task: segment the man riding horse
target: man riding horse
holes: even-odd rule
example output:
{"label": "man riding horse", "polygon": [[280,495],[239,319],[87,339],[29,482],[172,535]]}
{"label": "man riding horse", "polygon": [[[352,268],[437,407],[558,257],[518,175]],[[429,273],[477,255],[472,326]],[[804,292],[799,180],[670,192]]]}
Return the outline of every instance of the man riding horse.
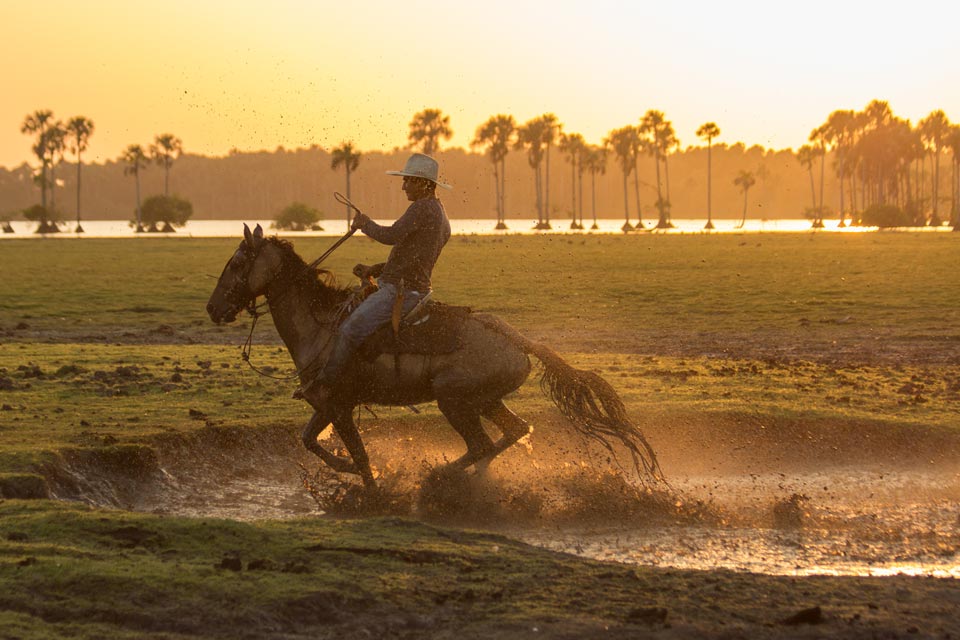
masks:
{"label": "man riding horse", "polygon": [[[226,264],[206,307],[212,322],[232,322],[243,309],[255,309],[257,297],[266,296],[275,327],[295,363],[302,387],[300,394],[315,411],[300,435],[304,446],[337,472],[359,474],[366,488],[376,490],[378,482],[352,412],[360,404],[409,406],[433,401],[466,445],[466,452],[446,465],[456,470],[486,464],[530,432],[530,425],[504,405],[504,398],[519,389],[531,372],[531,355],[541,362],[541,388],[580,435],[605,447],[611,454],[628,453],[642,482],[663,479],[653,450],[629,416],[617,392],[595,372],[574,368],[549,347],[529,339],[494,314],[435,304],[424,321],[416,320],[400,331],[402,313],[416,308],[430,292],[432,268],[450,235],[450,225],[434,190],[439,183],[437,161],[415,153],[400,172],[387,172],[404,177],[403,188],[412,204],[392,226],[381,226],[359,213],[352,225],[374,239],[394,247],[379,276],[380,288],[361,303],[344,321],[342,313],[355,302],[354,291],[338,285],[296,254],[291,243],[277,237],[265,238],[261,227],[244,228],[244,238]],[[319,437],[330,423],[348,455],[325,449]],[[497,440],[487,433],[480,419],[486,420],[501,432]]]}
{"label": "man riding horse", "polygon": [[424,154],[416,153],[411,156],[402,170],[385,173],[403,177],[402,188],[411,204],[403,215],[390,226],[381,226],[359,211],[355,215],[351,229],[359,230],[376,241],[393,247],[378,279],[379,288],[365,299],[341,324],[326,363],[317,377],[299,390],[297,396],[309,393],[314,402],[325,403],[341,373],[347,368],[352,357],[367,338],[398,314],[402,316],[410,312],[432,292],[431,275],[441,251],[451,236],[451,228],[443,207],[435,192],[437,186],[448,189],[453,187],[438,181],[439,166],[436,160]]}

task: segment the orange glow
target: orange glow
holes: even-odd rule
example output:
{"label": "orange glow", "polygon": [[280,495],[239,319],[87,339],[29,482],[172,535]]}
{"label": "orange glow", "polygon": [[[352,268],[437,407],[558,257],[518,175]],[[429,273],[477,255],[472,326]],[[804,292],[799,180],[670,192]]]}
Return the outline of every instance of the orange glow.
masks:
{"label": "orange glow", "polygon": [[4,61],[4,99],[0,101],[0,165],[11,167],[31,158],[29,138],[18,131],[25,114],[48,107],[61,119],[84,114],[96,123],[87,160],[112,160],[129,143],[149,144],[157,133],[171,132],[182,138],[187,152],[221,156],[233,148],[248,150],[335,144],[352,139],[360,149],[388,149],[404,145],[411,115],[429,106],[449,114],[455,134],[449,145],[467,147],[477,126],[494,113],[512,113],[519,122],[551,110],[567,128],[596,143],[611,129],[635,122],[649,108],[661,109],[673,121],[683,146],[700,144],[693,131],[706,120],[718,122],[722,141],[781,148],[803,145],[810,130],[836,108],[860,109],[873,98],[888,100],[897,114],[915,121],[939,107],[953,120],[960,119],[960,47],[954,39],[932,37],[928,16],[937,14],[936,24],[955,24],[960,15],[957,5],[920,0],[907,12],[874,8],[861,12],[862,3],[814,1],[792,6],[740,0],[706,12],[699,3],[668,3],[655,7],[601,0],[568,8],[549,2],[438,3],[369,1],[342,3],[277,0],[271,3],[169,0],[149,5],[111,0],[53,1],[38,5],[10,2],[0,3],[0,55]]}

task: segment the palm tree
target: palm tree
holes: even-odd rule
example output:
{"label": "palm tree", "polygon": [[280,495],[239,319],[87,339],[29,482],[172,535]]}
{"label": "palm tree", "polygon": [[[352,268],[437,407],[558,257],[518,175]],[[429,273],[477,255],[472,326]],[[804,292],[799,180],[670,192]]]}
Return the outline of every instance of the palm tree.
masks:
{"label": "palm tree", "polygon": [[50,209],[52,214],[57,214],[57,210],[55,201],[56,195],[56,167],[63,162],[67,146],[66,139],[68,133],[64,125],[61,121],[57,121],[49,126],[42,138],[48,157],[48,164],[50,168],[50,179],[49,183],[50,195]]}
{"label": "palm tree", "polygon": [[46,213],[47,205],[47,172],[48,162],[47,147],[45,138],[47,130],[54,124],[52,110],[38,110],[26,116],[21,126],[21,133],[28,134],[34,134],[38,137],[33,149],[41,163],[40,185],[41,189],[41,205]]}
{"label": "palm tree", "polygon": [[635,160],[639,131],[635,126],[628,125],[612,131],[604,140],[604,146],[611,149],[619,161],[623,174],[623,186],[625,222],[621,229],[625,232],[635,229],[630,223],[629,214],[629,204],[627,182],[628,174],[635,169]]}
{"label": "palm tree", "polygon": [[[571,212],[572,220],[570,228],[575,230],[582,229],[582,224],[578,224],[577,209],[577,177],[578,171],[582,176],[582,171],[583,155],[586,149],[586,144],[582,135],[578,133],[562,134],[560,140],[560,150],[566,154],[572,168],[571,179],[572,191]],[[581,219],[582,217],[582,206],[581,208]]]}
{"label": "palm tree", "polygon": [[960,231],[960,208],[958,208],[958,200],[960,200],[960,125],[952,125],[945,141],[946,146],[952,151],[951,194],[951,224],[954,231]]}
{"label": "palm tree", "polygon": [[501,230],[507,229],[505,221],[505,160],[516,132],[516,122],[512,116],[500,114],[492,117],[477,129],[474,139],[471,144],[475,147],[487,146],[487,152],[493,165],[497,200],[497,212],[498,218],[496,229]]}
{"label": "palm tree", "polygon": [[589,150],[589,146],[584,142],[583,147],[578,155],[580,156],[577,164],[577,175],[578,191],[579,195],[578,200],[578,210],[579,214],[578,229],[583,230],[583,175],[587,169],[586,164],[586,156]]}
{"label": "palm tree", "polygon": [[495,130],[496,126],[495,117],[491,117],[483,124],[478,127],[471,143],[471,148],[479,148],[486,147],[486,154],[491,160],[493,166],[495,189],[495,205],[497,217],[497,224],[496,228],[500,228],[501,218],[501,205],[500,188],[501,186],[499,177],[500,167],[500,160],[496,157],[493,146],[496,134]]}
{"label": "palm tree", "polygon": [[[346,175],[346,197],[349,201],[351,197],[351,192],[350,181],[351,173],[357,169],[362,153],[355,149],[352,142],[343,142],[340,146],[335,148],[332,152],[331,169],[335,171],[342,165],[344,166]],[[348,231],[351,225],[351,207],[345,204],[346,212],[346,219]]]}
{"label": "palm tree", "polygon": [[545,228],[551,229],[550,216],[550,149],[552,145],[556,140],[558,135],[562,135],[562,125],[559,123],[556,115],[552,113],[545,113],[540,117],[543,123],[542,132],[545,149],[546,168],[545,175],[544,191],[545,199],[544,209],[545,215]]}
{"label": "palm tree", "polygon": [[169,172],[174,160],[182,154],[182,140],[171,134],[167,133],[155,136],[155,142],[150,147],[150,154],[156,163],[164,168],[165,173],[164,182],[164,196],[169,197]]}
{"label": "palm tree", "polygon": [[141,221],[141,207],[140,184],[139,175],[141,170],[147,166],[148,157],[141,145],[131,144],[124,151],[121,156],[120,160],[126,164],[124,171],[124,175],[133,175],[135,179],[136,189],[136,232],[140,233],[144,231]]}
{"label": "palm tree", "polygon": [[845,180],[849,172],[848,167],[848,157],[850,153],[850,149],[855,133],[855,113],[851,110],[838,110],[831,113],[827,120],[826,127],[827,140],[835,145],[836,158],[835,165],[839,182],[840,194],[839,221],[838,228],[846,227],[845,216]]}
{"label": "palm tree", "polygon": [[720,135],[720,128],[713,122],[709,122],[704,124],[696,131],[696,135],[707,140],[708,146],[708,219],[704,229],[711,230],[715,228],[712,222],[712,139]]}
{"label": "palm tree", "polygon": [[545,123],[542,118],[534,118],[517,128],[517,136],[514,145],[517,150],[527,150],[528,164],[534,170],[537,217],[536,229],[545,229],[550,228],[543,218],[543,190],[542,177],[540,168],[544,157],[544,131]]}
{"label": "palm tree", "polygon": [[[906,183],[906,206],[919,216],[925,205],[925,161],[927,150],[922,134],[918,129],[914,129],[909,132],[909,140],[905,141],[905,147],[902,162],[908,165],[903,172]],[[909,165],[913,167],[914,180],[912,190],[909,183],[911,172]],[[901,135],[907,135],[905,131]]]}
{"label": "palm tree", "polygon": [[812,170],[813,164],[818,154],[818,150],[810,145],[804,145],[797,150],[796,156],[799,163],[808,170],[811,191],[812,203],[810,214],[816,220],[816,215],[817,206],[816,193],[814,179]]}
{"label": "palm tree", "polygon": [[[867,117],[865,112],[853,111],[850,127],[852,133],[850,147],[848,154],[849,158],[850,190],[851,216],[851,223],[858,223],[862,217],[859,212],[865,208],[865,162],[862,143],[867,130]],[[858,185],[860,194],[858,199]]]}
{"label": "palm tree", "polygon": [[815,151],[820,157],[821,170],[820,175],[819,203],[815,203],[816,212],[813,224],[814,228],[823,228],[824,206],[825,159],[827,151],[827,137],[828,125],[825,124],[812,130],[809,136],[809,142],[816,142]]}
{"label": "palm tree", "polygon": [[596,176],[605,174],[606,169],[607,151],[606,147],[600,146],[589,145],[586,150],[585,155],[585,165],[591,176],[591,206],[593,222],[591,229],[598,230],[599,228],[597,221],[596,206]]}
{"label": "palm tree", "polygon": [[411,147],[415,148],[419,146],[424,154],[433,156],[439,149],[439,139],[449,140],[453,134],[450,124],[450,118],[442,113],[440,109],[426,109],[414,115],[410,123],[408,139]]}
{"label": "palm tree", "polygon": [[634,182],[634,191],[636,206],[638,213],[638,221],[635,227],[638,230],[645,230],[642,219],[642,210],[639,185],[639,159],[642,153],[647,147],[646,143],[642,138],[641,132],[639,128],[635,126],[635,134],[632,139],[632,155]]}
{"label": "palm tree", "polygon": [[649,110],[641,120],[641,125],[639,130],[648,153],[655,157],[657,188],[657,205],[659,216],[656,228],[661,229],[668,228],[667,211],[670,204],[663,198],[660,168],[660,161],[664,142],[666,137],[664,133],[667,124],[663,113],[656,110]]}
{"label": "palm tree", "polygon": [[664,167],[665,185],[666,208],[667,228],[673,228],[674,226],[671,221],[671,196],[669,166],[668,159],[672,150],[679,148],[680,142],[676,136],[674,129],[671,122],[666,121],[660,137],[658,141],[661,147],[661,155]]}
{"label": "palm tree", "polygon": [[71,144],[70,151],[76,155],[77,165],[77,193],[76,216],[77,225],[75,233],[83,233],[84,231],[81,225],[81,171],[82,163],[81,154],[87,149],[89,138],[92,134],[94,130],[94,123],[89,119],[83,116],[76,116],[69,120],[66,127],[71,137]]}
{"label": "palm tree", "polygon": [[929,222],[930,226],[939,226],[942,222],[939,216],[938,208],[939,200],[939,178],[940,158],[946,138],[949,134],[951,126],[946,116],[942,110],[937,110],[932,112],[924,119],[918,123],[918,128],[925,143],[929,146],[934,158],[934,175],[932,189],[932,212]]}
{"label": "palm tree", "polygon": [[747,197],[749,189],[757,182],[752,171],[741,170],[738,175],[734,180],[734,184],[740,188],[744,196],[744,203],[743,214],[740,222],[736,228],[741,229],[744,227],[747,213]]}

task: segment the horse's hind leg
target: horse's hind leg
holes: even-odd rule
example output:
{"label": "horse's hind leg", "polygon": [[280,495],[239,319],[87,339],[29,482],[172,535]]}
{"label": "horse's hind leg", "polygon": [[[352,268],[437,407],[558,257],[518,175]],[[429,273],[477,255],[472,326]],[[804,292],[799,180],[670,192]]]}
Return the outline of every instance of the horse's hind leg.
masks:
{"label": "horse's hind leg", "polygon": [[491,457],[495,456],[514,444],[529,433],[531,429],[528,423],[508,409],[501,400],[495,400],[484,405],[481,411],[482,416],[494,423],[502,432],[502,437],[494,443],[494,452]]}
{"label": "horse's hind leg", "polygon": [[454,467],[464,468],[490,455],[494,448],[494,444],[484,431],[480,419],[480,410],[472,403],[460,400],[442,399],[438,401],[438,407],[451,425],[464,440],[467,446],[467,452],[450,465]]}

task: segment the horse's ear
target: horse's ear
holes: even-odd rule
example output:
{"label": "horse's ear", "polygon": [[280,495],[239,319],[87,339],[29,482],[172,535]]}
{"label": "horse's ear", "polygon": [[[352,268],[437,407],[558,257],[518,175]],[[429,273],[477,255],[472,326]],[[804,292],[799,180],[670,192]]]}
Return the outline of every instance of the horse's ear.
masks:
{"label": "horse's ear", "polygon": [[244,239],[247,244],[252,246],[254,242],[253,237],[249,228],[245,222],[244,224]]}
{"label": "horse's ear", "polygon": [[257,224],[254,230],[253,235],[254,237],[258,239],[262,239],[263,237],[263,230],[260,224]]}

